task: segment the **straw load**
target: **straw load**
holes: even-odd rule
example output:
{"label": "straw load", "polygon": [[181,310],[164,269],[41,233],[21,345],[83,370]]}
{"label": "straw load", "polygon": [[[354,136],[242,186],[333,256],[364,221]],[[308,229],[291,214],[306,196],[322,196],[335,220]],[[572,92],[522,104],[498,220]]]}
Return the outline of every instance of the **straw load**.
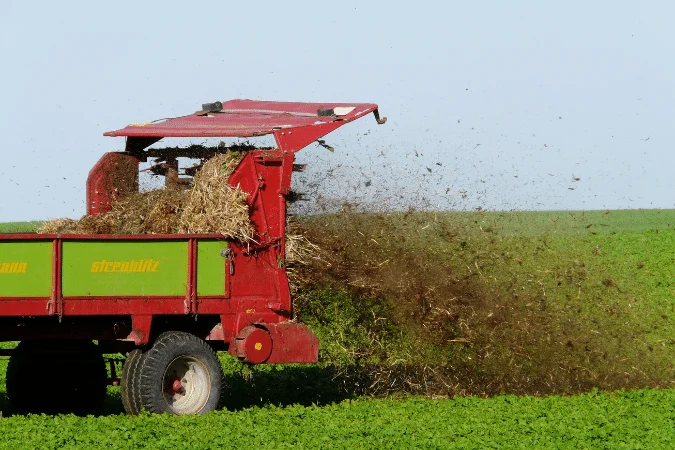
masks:
{"label": "straw load", "polygon": [[195,176],[193,186],[186,194],[185,203],[179,218],[179,228],[181,233],[219,233],[230,236],[244,242],[253,240],[255,230],[249,218],[249,209],[246,201],[248,195],[237,187],[231,187],[228,183],[228,179],[241,160],[241,153],[229,153],[216,156],[207,161]]}
{"label": "straw load", "polygon": [[158,189],[146,192],[132,194],[113,203],[111,211],[94,216],[85,216],[78,220],[66,219],[57,219],[47,222],[39,229],[37,233],[44,233],[55,234],[59,233],[76,234],[165,234],[180,233],[179,220],[187,197],[185,192]]}
{"label": "straw load", "polygon": [[233,187],[228,184],[228,179],[241,160],[243,155],[235,152],[217,155],[205,162],[194,178],[193,186],[187,191],[159,189],[129,195],[115,202],[112,206],[111,211],[94,216],[84,216],[80,220],[58,219],[47,222],[38,230],[39,233],[102,234],[132,234],[219,233],[243,242],[253,241],[255,230],[250,220],[247,199],[247,194],[237,187]]}
{"label": "straw load", "polygon": [[[240,189],[229,185],[228,179],[243,157],[243,152],[230,152],[218,154],[206,161],[194,177],[192,186],[188,191],[159,189],[128,195],[113,203],[111,211],[94,216],[85,216],[78,220],[66,219],[56,219],[45,223],[37,232],[45,234],[188,234],[219,233],[245,243],[254,241],[255,229],[249,218],[248,195]],[[292,277],[295,265],[304,265],[311,259],[318,249],[302,235],[296,224],[290,223],[286,235],[286,264]]]}

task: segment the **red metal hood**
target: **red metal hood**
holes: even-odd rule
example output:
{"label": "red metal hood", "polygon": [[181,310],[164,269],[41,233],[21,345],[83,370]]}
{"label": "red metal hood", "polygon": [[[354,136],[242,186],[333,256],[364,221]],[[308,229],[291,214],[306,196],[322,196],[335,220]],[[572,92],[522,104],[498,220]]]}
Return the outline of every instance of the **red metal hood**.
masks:
{"label": "red metal hood", "polygon": [[244,100],[231,100],[222,103],[222,110],[210,112],[201,111],[185,116],[159,120],[144,124],[133,124],[119,130],[107,132],[105,136],[120,136],[144,138],[183,137],[250,137],[274,134],[280,149],[296,151],[344,124],[359,118],[369,113],[374,113],[379,123],[384,123],[386,118],[379,120],[378,105],[365,103],[311,103]]}

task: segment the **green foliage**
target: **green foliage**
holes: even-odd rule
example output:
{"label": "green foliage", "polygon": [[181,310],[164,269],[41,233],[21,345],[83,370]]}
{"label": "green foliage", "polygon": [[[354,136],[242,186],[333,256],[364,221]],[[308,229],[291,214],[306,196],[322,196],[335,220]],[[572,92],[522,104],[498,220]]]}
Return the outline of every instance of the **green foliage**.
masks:
{"label": "green foliage", "polygon": [[670,448],[675,440],[675,390],[647,390],[608,393],[594,392],[573,397],[500,396],[486,399],[475,397],[435,400],[412,398],[403,401],[389,400],[356,400],[321,406],[254,407],[236,411],[219,411],[202,416],[177,417],[164,415],[81,417],[67,416],[13,416],[0,419],[1,448],[261,448],[597,448]]}
{"label": "green foliage", "polygon": [[34,221],[32,222],[18,222],[0,223],[0,233],[9,233],[30,232],[34,232],[44,223],[40,221]]}
{"label": "green foliage", "polygon": [[319,336],[321,344],[320,360],[338,365],[344,365],[382,362],[403,357],[409,358],[409,342],[405,341],[405,331],[392,320],[391,306],[381,300],[370,298],[362,298],[349,291],[326,288],[299,294],[296,299],[296,309],[299,320],[308,325]]}

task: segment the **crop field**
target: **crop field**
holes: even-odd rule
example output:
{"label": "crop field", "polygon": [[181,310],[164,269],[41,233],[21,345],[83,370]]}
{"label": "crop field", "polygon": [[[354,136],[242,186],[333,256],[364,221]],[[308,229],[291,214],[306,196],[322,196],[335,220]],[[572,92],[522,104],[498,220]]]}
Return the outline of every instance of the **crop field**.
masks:
{"label": "crop field", "polygon": [[197,417],[174,417],[163,415],[133,417],[120,415],[81,418],[73,416],[17,416],[1,419],[2,447],[29,448],[261,448],[271,447],[302,448],[575,448],[668,448],[675,439],[674,413],[675,395],[672,391],[638,390],[607,394],[594,392],[573,397],[547,397],[543,398],[504,396],[485,399],[473,397],[450,400],[432,400],[417,398],[402,400],[360,399],[322,406],[305,406],[295,405],[255,407],[232,411],[220,411]]}
{"label": "crop field", "polygon": [[[578,448],[667,448],[675,441],[675,324],[675,210],[637,210],[631,211],[344,214],[297,217],[297,226],[320,249],[304,263],[290,268],[297,314],[321,339],[321,364],[243,368],[229,357],[223,357],[228,387],[223,409],[200,417],[124,416],[118,388],[110,388],[104,414],[98,417],[13,415],[2,390],[0,396],[4,418],[0,420],[1,446],[54,448],[91,446],[115,448],[285,447]],[[0,225],[0,232],[32,231],[38,223]],[[1,360],[0,374],[3,378],[7,360]]]}
{"label": "crop field", "polygon": [[34,221],[32,222],[18,222],[0,223],[0,233],[7,233],[28,232],[32,232],[36,231],[38,227],[43,223],[38,221]]}

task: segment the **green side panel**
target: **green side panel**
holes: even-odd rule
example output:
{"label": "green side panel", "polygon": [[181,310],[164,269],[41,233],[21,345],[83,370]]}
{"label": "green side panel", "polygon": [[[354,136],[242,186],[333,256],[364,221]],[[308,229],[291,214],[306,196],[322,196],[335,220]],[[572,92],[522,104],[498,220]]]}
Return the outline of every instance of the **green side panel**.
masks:
{"label": "green side panel", "polygon": [[10,242],[0,243],[0,297],[51,297],[53,261],[53,242]]}
{"label": "green side panel", "polygon": [[212,296],[225,294],[226,280],[226,273],[228,265],[227,259],[221,255],[221,250],[228,248],[228,242],[224,240],[198,240],[197,281],[197,292],[198,296]]}
{"label": "green side panel", "polygon": [[63,262],[62,287],[64,296],[185,296],[188,277],[188,241],[87,241],[83,242],[63,242]]}

